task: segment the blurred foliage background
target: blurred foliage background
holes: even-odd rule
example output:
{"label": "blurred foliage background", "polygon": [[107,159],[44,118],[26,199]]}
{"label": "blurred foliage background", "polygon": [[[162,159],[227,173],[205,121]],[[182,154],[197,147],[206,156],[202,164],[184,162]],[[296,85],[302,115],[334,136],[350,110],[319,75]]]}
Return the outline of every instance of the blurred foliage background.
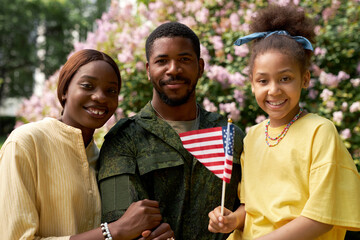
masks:
{"label": "blurred foliage background", "polygon": [[[62,111],[55,94],[60,65],[65,63],[67,56],[80,49],[91,48],[104,51],[115,59],[121,71],[123,81],[118,110],[103,128],[97,131],[95,137],[100,147],[104,135],[119,118],[135,114],[151,99],[152,87],[146,76],[145,40],[151,31],[160,24],[166,21],[179,21],[191,27],[199,36],[201,43],[201,54],[205,61],[205,73],[199,81],[197,89],[197,99],[208,111],[216,111],[230,117],[244,130],[266,118],[265,114],[257,105],[252,95],[247,73],[247,63],[249,55],[248,45],[237,47],[232,45],[237,38],[248,34],[251,17],[259,9],[271,4],[296,4],[316,23],[316,41],[314,45],[315,53],[313,60],[311,87],[302,93],[301,105],[311,112],[316,113],[333,121],[360,171],[360,34],[360,0],[325,0],[321,1],[301,0],[250,0],[244,1],[222,0],[155,0],[121,1],[83,0],[0,0],[4,2],[0,11],[0,101],[9,96],[28,96],[18,111],[16,126],[46,117],[58,117]],[[41,96],[32,94],[34,71],[37,67],[46,74],[46,79]],[[349,233],[346,239],[360,239],[359,233]]]}
{"label": "blurred foliage background", "polygon": [[[66,55],[85,48],[93,48],[106,52],[116,60],[121,71],[124,82],[119,99],[119,108],[116,115],[95,135],[100,146],[103,135],[119,118],[137,113],[151,98],[151,86],[146,76],[145,41],[149,33],[160,24],[166,21],[179,21],[191,27],[199,36],[201,43],[201,54],[205,61],[205,72],[197,87],[197,99],[208,111],[216,111],[230,117],[244,130],[266,118],[265,113],[258,107],[252,94],[247,74],[247,62],[250,50],[246,44],[236,48],[232,43],[239,37],[248,34],[249,23],[256,10],[271,4],[296,4],[315,22],[316,41],[314,45],[315,53],[311,70],[312,76],[310,88],[302,93],[301,105],[309,110],[333,121],[359,169],[360,149],[360,76],[360,35],[356,34],[360,31],[360,0],[349,0],[345,1],[327,0],[316,2],[308,0],[274,0],[270,1],[258,0],[239,1],[217,0],[175,0],[143,0],[136,2],[112,1],[110,7],[95,22],[93,31],[85,31],[91,24],[82,22],[92,14],[82,15],[82,10],[71,10],[75,3],[82,7],[83,1],[55,1],[54,7],[52,1],[25,1],[33,7],[42,7],[54,10],[54,14],[44,14],[42,19],[48,19],[48,23],[38,26],[46,26],[50,29],[57,29],[51,19],[57,16],[68,24],[73,24],[73,28],[60,30],[61,36],[79,31],[77,41],[64,41],[62,47],[50,41],[43,47],[46,58],[35,63],[49,76],[41,97],[34,95],[24,102],[18,113],[18,125],[50,116],[57,117],[61,110],[54,93],[56,88],[57,74],[51,60],[61,48],[68,51]],[[36,57],[34,50],[30,53],[22,49],[31,59]],[[9,83],[15,84],[17,80],[6,74]],[[44,38],[55,39],[56,34],[49,34]],[[24,58],[19,54],[12,57],[20,61]],[[100,12],[101,7],[96,11],[90,8],[86,12]],[[26,85],[22,84],[20,88],[24,89]]]}

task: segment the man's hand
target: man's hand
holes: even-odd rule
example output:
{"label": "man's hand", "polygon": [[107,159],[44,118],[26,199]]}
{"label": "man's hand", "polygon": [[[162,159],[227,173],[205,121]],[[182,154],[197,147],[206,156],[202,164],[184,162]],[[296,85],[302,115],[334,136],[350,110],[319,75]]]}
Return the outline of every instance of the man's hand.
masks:
{"label": "man's hand", "polygon": [[152,229],[160,225],[162,218],[160,211],[158,202],[146,199],[136,202],[132,203],[122,217],[113,223],[109,224],[109,228],[112,235],[117,236],[113,239],[123,239],[121,240],[130,239],[134,239],[139,236],[145,231],[145,235],[148,229]]}

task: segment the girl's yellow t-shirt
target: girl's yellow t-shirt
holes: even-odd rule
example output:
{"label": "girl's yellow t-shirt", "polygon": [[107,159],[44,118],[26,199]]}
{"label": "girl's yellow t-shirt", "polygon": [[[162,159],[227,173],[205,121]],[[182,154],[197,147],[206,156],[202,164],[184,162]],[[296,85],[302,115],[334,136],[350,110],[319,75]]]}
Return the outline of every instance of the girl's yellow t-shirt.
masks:
{"label": "girl's yellow t-shirt", "polygon": [[[236,230],[228,239],[253,239],[269,233],[282,226],[299,216],[303,216],[324,223],[334,225],[333,229],[317,239],[326,240],[344,239],[346,230],[360,231],[360,177],[353,160],[339,136],[335,127],[332,122],[315,114],[307,114],[295,122],[290,128],[283,140],[276,147],[269,147],[265,141],[265,125],[267,120],[251,128],[244,140],[244,150],[241,161],[243,170],[240,197],[241,202],[245,204],[246,216],[245,225],[242,238],[240,232]],[[285,126],[277,128],[269,128],[269,135],[273,137],[279,135]]]}

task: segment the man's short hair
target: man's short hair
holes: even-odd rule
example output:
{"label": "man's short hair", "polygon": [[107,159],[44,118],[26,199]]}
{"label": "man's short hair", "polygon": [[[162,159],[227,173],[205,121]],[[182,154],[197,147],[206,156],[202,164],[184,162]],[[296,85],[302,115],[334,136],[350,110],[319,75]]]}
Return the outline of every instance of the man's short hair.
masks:
{"label": "man's short hair", "polygon": [[154,41],[159,38],[166,38],[181,37],[186,38],[191,40],[194,50],[198,59],[200,59],[200,43],[199,39],[195,33],[188,27],[185,25],[178,22],[168,22],[161,25],[154,30],[149,36],[146,41],[146,46],[145,44],[146,52],[146,57],[148,62],[150,57],[152,53],[152,49]]}

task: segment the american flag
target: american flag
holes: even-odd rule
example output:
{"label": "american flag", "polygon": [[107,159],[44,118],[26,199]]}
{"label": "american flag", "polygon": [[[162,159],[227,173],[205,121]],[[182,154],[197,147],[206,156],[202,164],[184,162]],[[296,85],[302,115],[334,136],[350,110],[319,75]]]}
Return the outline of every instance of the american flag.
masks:
{"label": "american flag", "polygon": [[[190,131],[179,134],[184,147],[186,149],[206,167],[218,177],[229,183],[230,181],[232,170],[233,153],[234,137],[234,128],[233,124],[229,123],[227,127],[219,127],[197,130]],[[229,136],[227,139],[228,131],[229,126]]]}

